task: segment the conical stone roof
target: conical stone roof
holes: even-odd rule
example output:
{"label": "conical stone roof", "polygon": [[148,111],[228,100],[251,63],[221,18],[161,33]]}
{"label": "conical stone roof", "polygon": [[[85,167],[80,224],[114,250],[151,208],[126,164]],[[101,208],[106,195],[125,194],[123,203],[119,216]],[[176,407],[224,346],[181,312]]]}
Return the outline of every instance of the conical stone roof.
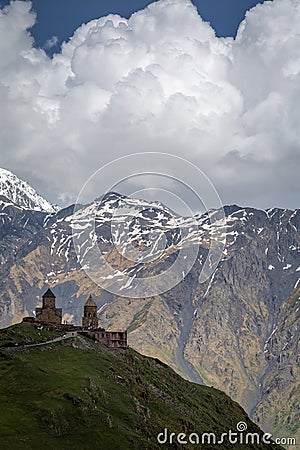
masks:
{"label": "conical stone roof", "polygon": [[50,288],[48,288],[48,290],[43,294],[42,298],[56,298],[56,297],[53,292],[52,292]]}
{"label": "conical stone roof", "polygon": [[85,303],[84,307],[85,306],[90,306],[97,307],[97,306],[91,295],[90,295]]}

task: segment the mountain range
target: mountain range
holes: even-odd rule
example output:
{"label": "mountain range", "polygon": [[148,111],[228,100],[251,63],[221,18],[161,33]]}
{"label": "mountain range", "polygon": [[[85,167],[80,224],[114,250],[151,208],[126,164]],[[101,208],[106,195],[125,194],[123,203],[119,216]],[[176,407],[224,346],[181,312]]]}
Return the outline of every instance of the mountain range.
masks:
{"label": "mountain range", "polygon": [[[221,211],[211,211],[191,217],[181,217],[160,203],[134,199],[112,192],[100,197],[87,205],[71,206],[61,209],[51,205],[26,184],[3,169],[0,173],[0,214],[1,218],[0,239],[0,326],[4,327],[19,322],[25,315],[32,315],[46,286],[51,286],[57,297],[58,306],[63,308],[64,314],[63,320],[77,324],[81,321],[84,300],[91,292],[97,302],[100,324],[108,329],[128,329],[130,346],[141,353],[158,358],[187,379],[221,389],[241,404],[260,427],[279,436],[296,436],[299,442],[300,405],[299,308],[300,285],[299,280],[300,265],[299,246],[300,211],[275,208],[266,211],[232,205],[224,207],[224,218],[212,220]],[[184,261],[180,284],[172,283],[169,290],[159,289],[153,295],[136,298],[129,293],[143,277],[156,277],[171,268],[182,250],[189,261],[189,254],[195,254],[195,261],[190,270],[185,272]],[[225,238],[220,261],[212,275],[204,282],[199,281],[214,238],[218,232]],[[93,266],[95,248],[99,249],[110,270],[102,262],[96,275]],[[122,272],[127,275],[125,282]]]}

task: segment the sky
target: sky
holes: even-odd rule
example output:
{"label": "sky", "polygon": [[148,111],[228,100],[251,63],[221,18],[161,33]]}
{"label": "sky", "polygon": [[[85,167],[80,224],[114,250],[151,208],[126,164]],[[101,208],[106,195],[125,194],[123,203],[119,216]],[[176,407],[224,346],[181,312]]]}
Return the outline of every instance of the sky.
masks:
{"label": "sky", "polygon": [[[275,207],[298,208],[300,189],[298,171],[300,159],[300,2],[296,0],[274,0],[255,5],[257,1],[225,0],[204,1],[176,0],[116,2],[53,0],[49,2],[25,1],[1,2],[0,25],[0,167],[8,169],[27,181],[50,201],[63,205],[73,202],[82,186],[95,170],[115,159],[137,152],[158,152],[163,152],[189,160],[205,173],[216,188],[223,203],[264,208]],[[100,179],[95,194],[101,195]]]}
{"label": "sky", "polygon": [[[50,55],[59,50],[61,43],[68,40],[73,34],[76,29],[82,24],[109,14],[118,14],[124,17],[128,18],[135,12],[148,6],[153,1],[149,0],[115,0],[111,1],[101,0],[63,0],[51,0],[51,2],[42,2],[39,0],[33,0],[32,5],[38,16],[36,23],[32,26],[32,34],[35,39],[35,45],[44,48]],[[263,3],[263,0],[195,0],[193,2],[202,18],[206,21],[210,22],[215,31],[217,36],[235,36],[240,23],[244,18],[247,10],[259,3]],[[11,0],[0,0],[0,7],[9,4]]]}

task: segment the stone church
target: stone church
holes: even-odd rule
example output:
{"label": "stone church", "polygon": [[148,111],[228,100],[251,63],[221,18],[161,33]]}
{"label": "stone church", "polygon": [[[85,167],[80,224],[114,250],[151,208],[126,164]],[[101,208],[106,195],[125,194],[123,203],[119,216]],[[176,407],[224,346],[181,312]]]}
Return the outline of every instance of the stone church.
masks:
{"label": "stone church", "polygon": [[56,308],[55,301],[56,303],[56,298],[50,288],[49,288],[42,297],[43,303],[42,308],[36,308],[36,321],[41,322],[52,324],[61,324],[62,320],[62,308]]}
{"label": "stone church", "polygon": [[49,288],[42,297],[42,308],[36,308],[36,317],[27,317],[23,318],[23,322],[40,323],[53,329],[60,329],[66,331],[75,330],[83,333],[95,340],[109,347],[123,348],[127,348],[127,331],[107,331],[103,328],[99,327],[97,311],[97,305],[90,294],[84,305],[84,311],[82,319],[82,326],[80,327],[69,324],[62,324],[62,308],[56,308],[56,297],[50,288]]}

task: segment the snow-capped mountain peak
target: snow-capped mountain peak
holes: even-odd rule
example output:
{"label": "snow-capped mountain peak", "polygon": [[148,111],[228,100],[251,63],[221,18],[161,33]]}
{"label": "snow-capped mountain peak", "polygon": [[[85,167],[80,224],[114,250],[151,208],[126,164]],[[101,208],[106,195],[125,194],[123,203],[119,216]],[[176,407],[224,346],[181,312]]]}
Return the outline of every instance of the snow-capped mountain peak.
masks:
{"label": "snow-capped mountain peak", "polygon": [[20,179],[15,175],[11,172],[5,169],[0,169],[0,195],[6,198],[11,201],[18,206],[24,209],[29,210],[42,211],[46,212],[51,213],[58,211],[59,207],[53,205],[41,196],[26,182]]}

